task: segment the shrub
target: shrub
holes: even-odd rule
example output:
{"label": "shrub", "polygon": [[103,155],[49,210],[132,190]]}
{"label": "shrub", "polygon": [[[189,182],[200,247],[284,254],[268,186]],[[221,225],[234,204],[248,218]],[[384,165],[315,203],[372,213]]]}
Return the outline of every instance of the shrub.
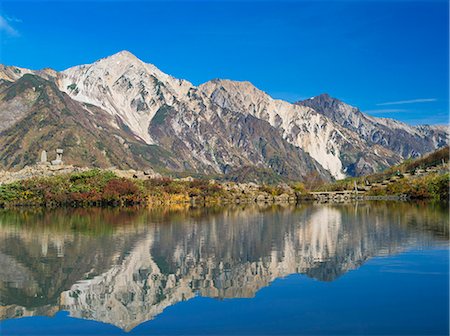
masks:
{"label": "shrub", "polygon": [[449,198],[449,187],[450,175],[448,172],[447,174],[439,175],[436,176],[430,181],[428,189],[429,189],[430,193],[433,197],[433,198],[441,200],[448,200]]}
{"label": "shrub", "polygon": [[273,196],[278,196],[284,193],[284,191],[281,187],[277,186],[262,185],[259,189],[261,192],[265,192]]}
{"label": "shrub", "polygon": [[131,181],[124,178],[116,178],[108,181],[103,191],[102,195],[102,199],[106,201],[119,201],[134,202],[138,202],[142,201],[143,197],[142,193],[136,185]]}
{"label": "shrub", "polygon": [[147,188],[150,187],[168,186],[173,180],[169,178],[154,178],[146,180],[144,184]]}
{"label": "shrub", "polygon": [[145,197],[139,182],[130,180],[123,178],[117,178],[115,174],[111,172],[96,169],[83,172],[40,178],[33,178],[16,182],[6,185],[0,186],[0,202],[17,204],[30,202],[50,205],[86,205],[93,202],[108,203],[115,202],[138,203],[143,201]]}
{"label": "shrub", "polygon": [[305,185],[301,182],[296,182],[291,185],[291,187],[295,192],[304,193],[307,191]]}
{"label": "shrub", "polygon": [[443,175],[435,174],[430,174],[418,178],[406,179],[401,179],[390,184],[384,189],[373,189],[368,193],[371,195],[394,195],[405,194],[414,199],[424,199],[447,200],[449,199],[449,182],[450,174],[441,174]]}

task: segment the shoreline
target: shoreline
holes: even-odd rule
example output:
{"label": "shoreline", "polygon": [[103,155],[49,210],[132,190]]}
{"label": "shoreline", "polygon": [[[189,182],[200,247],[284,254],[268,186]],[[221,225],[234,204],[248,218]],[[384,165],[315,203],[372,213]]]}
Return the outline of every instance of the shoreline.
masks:
{"label": "shoreline", "polygon": [[430,198],[420,199],[411,198],[404,195],[389,195],[373,196],[369,195],[353,197],[348,199],[316,199],[310,194],[306,194],[294,199],[294,195],[288,200],[281,198],[266,196],[264,200],[258,200],[257,197],[245,198],[230,198],[208,199],[192,198],[185,201],[174,201],[136,202],[74,202],[61,204],[49,202],[47,203],[21,202],[11,203],[0,203],[0,209],[11,209],[44,208],[50,209],[65,208],[121,208],[125,209],[136,208],[159,208],[163,207],[168,208],[177,207],[200,208],[225,207],[232,206],[297,206],[305,204],[352,204],[360,202],[382,201],[409,202],[432,202],[437,201]]}
{"label": "shoreline", "polygon": [[323,185],[321,190],[307,190],[302,182],[280,183],[276,185],[268,185],[251,182],[246,183],[226,182],[188,177],[175,179],[133,170],[124,171],[115,169],[108,170],[83,168],[65,165],[54,166],[42,165],[28,166],[19,172],[0,173],[0,208],[41,207],[51,208],[66,207],[126,207],[135,206],[146,207],[180,205],[207,207],[246,204],[299,204],[312,201],[323,203],[342,203],[377,200],[384,201],[435,200],[448,200],[448,173],[435,173],[415,178],[393,178],[385,188],[368,190],[355,182],[353,191],[349,187],[339,190],[329,191],[327,185]]}

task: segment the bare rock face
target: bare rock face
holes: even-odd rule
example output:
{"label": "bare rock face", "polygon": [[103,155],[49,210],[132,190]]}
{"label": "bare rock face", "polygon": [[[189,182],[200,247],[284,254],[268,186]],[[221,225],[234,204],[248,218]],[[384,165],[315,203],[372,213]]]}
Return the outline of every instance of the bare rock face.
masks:
{"label": "bare rock face", "polygon": [[[214,80],[200,86],[201,90],[209,96],[215,104],[237,111],[244,111],[268,122],[280,130],[287,141],[296,146],[302,148],[332,174],[336,178],[342,178],[348,175],[358,175],[370,173],[382,169],[400,161],[402,157],[397,153],[381,145],[375,144],[369,144],[354,130],[358,127],[353,128],[347,127],[346,123],[339,124],[328,115],[321,113],[308,105],[292,104],[279,100],[275,100],[248,82],[237,82],[226,80]],[[351,109],[346,115],[350,119],[355,118]],[[333,105],[330,109],[335,109],[338,107]]]}
{"label": "bare rock face", "polygon": [[164,73],[151,64],[144,63],[129,52],[123,51],[100,60],[92,64],[73,67],[62,72],[59,77],[58,82],[61,91],[65,92],[78,101],[95,105],[103,109],[113,116],[118,116],[134,134],[150,145],[156,143],[148,130],[151,121],[159,109],[166,104],[171,105],[182,97],[187,95],[188,91],[193,88],[192,84],[184,80],[178,80]]}
{"label": "bare rock face", "polygon": [[37,75],[45,79],[50,80],[55,80],[58,75],[58,72],[50,68],[47,68],[39,70],[33,70],[12,66],[0,65],[0,81],[6,81],[13,82],[20,78],[26,74],[32,74]]}
{"label": "bare rock face", "polygon": [[76,167],[72,165],[46,165],[39,164],[27,166],[19,171],[8,171],[0,170],[0,185],[10,183],[21,180],[36,177],[45,177],[58,175],[85,171],[90,168],[86,168]]}
{"label": "bare rock face", "polygon": [[79,103],[58,89],[55,83],[33,74],[26,74],[14,82],[5,82],[0,85],[0,121],[11,120],[5,128],[0,127],[0,166],[10,170],[18,170],[26,166],[36,163],[40,154],[44,149],[53,151],[61,147],[64,151],[64,161],[68,164],[72,164],[80,166],[105,168],[113,166],[123,169],[135,168],[146,169],[151,169],[152,165],[158,165],[171,167],[180,165],[161,149],[148,145],[137,138],[122,124],[118,126],[115,118],[96,106]]}
{"label": "bare rock face", "polygon": [[271,171],[274,175],[289,179],[304,179],[310,172],[317,172],[324,180],[374,172],[396,163],[407,157],[421,155],[445,144],[448,140],[448,130],[431,126],[412,127],[392,120],[372,118],[363,114],[359,110],[328,96],[321,96],[295,104],[273,99],[250,83],[225,80],[212,80],[197,87],[185,80],[177,79],[164,73],[153,65],[143,62],[126,50],[88,65],[76,66],[58,73],[49,69],[36,71],[4,66],[0,67],[0,163],[3,167],[19,169],[30,162],[43,149],[30,139],[36,139],[48,148],[63,147],[69,163],[103,167],[114,166],[124,169],[171,171],[189,171],[205,174],[226,174],[247,167]]}
{"label": "bare rock face", "polygon": [[297,102],[297,105],[310,107],[319,113],[327,117],[341,126],[357,134],[366,145],[374,151],[381,147],[382,148],[399,154],[402,159],[419,156],[432,151],[447,144],[449,140],[449,132],[447,127],[443,126],[433,126],[427,125],[411,126],[393,119],[372,117],[364,114],[360,110],[326,94],[323,94],[316,97]]}

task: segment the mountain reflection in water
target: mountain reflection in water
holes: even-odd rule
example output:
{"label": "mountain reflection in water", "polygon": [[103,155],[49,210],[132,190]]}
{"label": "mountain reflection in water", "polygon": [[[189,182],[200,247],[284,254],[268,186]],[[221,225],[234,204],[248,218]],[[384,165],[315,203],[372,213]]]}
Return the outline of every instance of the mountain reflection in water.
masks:
{"label": "mountain reflection in water", "polygon": [[437,205],[397,203],[369,203],[348,205],[308,205],[292,208],[271,207],[263,209],[251,208],[151,210],[95,209],[16,211],[0,211],[0,318],[5,319],[44,315],[51,316],[61,310],[69,311],[70,316],[113,324],[127,331],[163,312],[165,308],[198,295],[215,298],[252,298],[259,289],[269,285],[273,280],[295,273],[300,273],[321,281],[333,281],[350,270],[356,269],[371,257],[398,253],[409,248],[425,248],[437,242],[448,243],[448,209]]}

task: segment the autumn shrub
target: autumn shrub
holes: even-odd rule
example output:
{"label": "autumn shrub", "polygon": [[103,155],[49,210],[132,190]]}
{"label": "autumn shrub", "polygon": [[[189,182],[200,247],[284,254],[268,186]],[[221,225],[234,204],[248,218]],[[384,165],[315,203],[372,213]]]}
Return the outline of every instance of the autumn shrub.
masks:
{"label": "autumn shrub", "polygon": [[102,195],[97,191],[89,191],[85,192],[72,192],[68,194],[67,194],[65,199],[60,199],[59,202],[64,203],[70,203],[74,202],[83,204],[89,202],[101,202],[102,200]]}
{"label": "autumn shrub", "polygon": [[144,184],[146,188],[157,187],[162,187],[170,185],[173,181],[173,180],[169,178],[164,177],[162,178],[153,178],[146,180]]}
{"label": "autumn shrub", "polygon": [[133,181],[123,178],[115,178],[108,181],[103,190],[102,195],[102,200],[106,201],[129,202],[137,203],[141,202],[144,198],[144,196],[140,189]]}
{"label": "autumn shrub", "polygon": [[449,172],[445,174],[439,175],[434,176],[429,183],[428,186],[430,193],[433,197],[433,198],[441,200],[448,200],[449,198],[450,176]]}
{"label": "autumn shrub", "polygon": [[189,188],[188,193],[189,197],[197,197],[201,196],[201,190],[199,188],[195,188],[195,187],[193,188]]}
{"label": "autumn shrub", "polygon": [[117,178],[115,174],[109,171],[105,171],[95,169],[79,173],[65,174],[56,176],[35,178],[28,179],[5,185],[0,186],[0,203],[13,203],[17,204],[26,203],[35,203],[51,205],[86,205],[92,203],[96,203],[104,205],[113,202],[139,203],[145,198],[141,188],[137,182],[121,178]]}
{"label": "autumn shrub", "polygon": [[263,185],[259,187],[259,191],[267,193],[273,196],[278,196],[284,193],[284,189],[278,186],[264,185]]}
{"label": "autumn shrub", "polygon": [[207,180],[196,179],[192,181],[175,180],[167,178],[160,178],[158,179],[150,179],[144,182],[144,188],[151,200],[160,202],[161,203],[168,202],[185,201],[190,199],[188,198],[217,198],[224,191],[220,185],[211,183]]}
{"label": "autumn shrub", "polygon": [[223,188],[218,184],[208,184],[208,186],[201,189],[204,196],[206,197],[211,196],[211,197],[219,195],[223,193]]}
{"label": "autumn shrub", "polygon": [[295,182],[290,185],[292,189],[296,192],[303,193],[307,192],[306,188],[304,184],[305,183],[299,182]]}
{"label": "autumn shrub", "polygon": [[194,194],[197,196],[207,197],[216,196],[222,192],[222,188],[220,185],[213,183],[212,185],[208,180],[204,180],[196,179],[196,180],[189,182],[189,186],[190,194]]}
{"label": "autumn shrub", "polygon": [[449,173],[445,174],[431,174],[415,178],[407,179],[400,179],[390,184],[385,188],[374,188],[368,192],[369,195],[398,195],[405,194],[414,199],[424,199],[447,200],[449,199]]}
{"label": "autumn shrub", "polygon": [[172,182],[163,188],[163,189],[166,193],[173,194],[182,194],[186,192],[186,185],[181,184],[183,183],[175,182],[174,181]]}

